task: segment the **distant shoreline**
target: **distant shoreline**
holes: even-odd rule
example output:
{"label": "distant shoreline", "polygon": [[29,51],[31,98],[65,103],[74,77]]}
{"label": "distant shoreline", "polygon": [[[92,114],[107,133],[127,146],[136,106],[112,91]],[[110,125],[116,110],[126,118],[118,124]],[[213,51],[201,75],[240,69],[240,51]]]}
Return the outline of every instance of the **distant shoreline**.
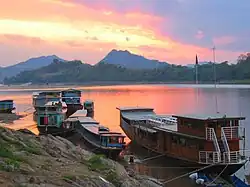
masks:
{"label": "distant shoreline", "polygon": [[[132,85],[164,85],[162,84],[171,85],[196,85],[194,82],[187,82],[189,81],[183,82],[145,82],[147,81],[140,82],[112,81],[97,81],[99,82],[71,83],[61,83],[43,84],[31,84],[27,85],[23,84],[15,85],[16,84],[10,85],[0,85],[0,90],[9,89],[43,89],[48,88],[46,89],[53,88],[64,88],[68,86],[73,87],[79,87],[83,86],[87,87],[102,86],[113,86]],[[218,86],[223,85],[236,85],[238,86],[243,85],[247,86],[248,84],[250,87],[250,82],[246,81],[238,82],[240,81],[234,82],[229,81],[225,82],[226,81],[217,83]],[[207,85],[214,85],[214,83],[212,82],[202,82],[197,85],[204,86]]]}

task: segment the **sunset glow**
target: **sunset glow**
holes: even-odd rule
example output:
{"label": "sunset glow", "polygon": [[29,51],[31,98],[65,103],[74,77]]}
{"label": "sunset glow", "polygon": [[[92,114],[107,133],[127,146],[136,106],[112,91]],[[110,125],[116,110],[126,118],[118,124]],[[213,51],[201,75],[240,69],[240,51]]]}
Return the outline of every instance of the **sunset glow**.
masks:
{"label": "sunset glow", "polygon": [[[127,50],[147,57],[178,64],[189,64],[194,62],[195,54],[199,54],[200,59],[205,60],[211,60],[211,48],[215,43],[218,49],[217,54],[219,60],[234,60],[244,50],[235,50],[223,48],[226,45],[232,44],[238,41],[238,37],[229,35],[219,36],[208,34],[206,30],[199,28],[194,24],[189,26],[197,28],[191,37],[193,42],[182,40],[172,34],[175,30],[176,24],[174,15],[161,15],[152,11],[146,6],[142,5],[140,0],[135,0],[134,7],[130,6],[123,10],[118,9],[115,5],[119,4],[121,7],[127,3],[131,3],[131,1],[113,0],[96,0],[92,1],[84,0],[10,0],[1,2],[0,13],[0,54],[4,60],[0,62],[0,66],[5,66],[19,62],[35,56],[55,54],[62,58],[69,60],[74,59],[79,59],[92,64],[96,63],[102,59],[107,53],[113,49]],[[147,4],[156,6],[161,8],[161,1],[157,1],[149,0]],[[175,0],[180,5],[186,3]],[[202,40],[210,40],[205,45]],[[188,32],[185,30],[178,30],[178,33],[183,32]]]}

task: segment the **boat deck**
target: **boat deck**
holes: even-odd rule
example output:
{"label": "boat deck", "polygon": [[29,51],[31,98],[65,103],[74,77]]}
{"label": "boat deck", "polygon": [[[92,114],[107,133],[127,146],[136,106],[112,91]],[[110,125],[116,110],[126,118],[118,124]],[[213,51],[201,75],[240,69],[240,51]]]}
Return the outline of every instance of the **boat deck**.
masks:
{"label": "boat deck", "polygon": [[78,110],[73,114],[68,117],[71,118],[75,118],[82,117],[86,117],[87,115],[87,111],[85,110]]}
{"label": "boat deck", "polygon": [[[79,133],[83,138],[84,136],[84,139],[96,147],[108,150],[119,150],[123,148],[115,147],[110,147],[102,146],[100,143],[100,139],[98,139],[92,134],[90,134],[92,133],[87,131],[91,130],[93,132],[97,130],[96,134],[99,134],[98,130],[98,126],[100,125],[89,124],[85,124],[85,125],[78,126],[77,130],[76,128],[77,133]],[[104,136],[109,136],[109,134],[105,134]],[[119,136],[123,136],[122,134]]]}
{"label": "boat deck", "polygon": [[[152,111],[134,112],[129,112],[123,111],[125,112],[121,112],[122,116],[127,119],[129,120],[136,121],[143,121],[157,118],[162,119],[170,118],[173,116],[169,115],[158,115],[156,114]],[[177,123],[173,124],[163,124],[155,125],[150,128],[147,128],[147,131],[153,131],[153,129],[158,130],[173,131],[177,131]],[[139,127],[142,128],[142,126]]]}

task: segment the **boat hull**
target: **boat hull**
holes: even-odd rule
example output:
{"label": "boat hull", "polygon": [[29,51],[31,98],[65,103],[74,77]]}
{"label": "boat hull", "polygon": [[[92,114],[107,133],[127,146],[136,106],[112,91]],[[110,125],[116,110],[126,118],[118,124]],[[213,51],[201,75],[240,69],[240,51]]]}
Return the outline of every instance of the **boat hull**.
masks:
{"label": "boat hull", "polygon": [[[208,174],[217,173],[221,173],[223,169],[222,177],[223,176],[226,178],[231,175],[237,172],[246,162],[241,162],[243,163],[235,164],[228,164],[230,165],[224,164],[217,164],[202,170],[204,172]],[[171,158],[176,165],[180,167],[193,167],[198,169],[199,168],[203,168],[210,165],[207,164],[201,164],[197,162],[190,161],[180,158],[175,157],[177,156],[173,156],[170,154],[165,153],[165,156]],[[160,154],[164,154],[161,152],[159,152],[154,149],[151,149],[142,143],[138,143],[143,141],[135,141],[133,133],[130,127],[132,125],[130,124],[121,118],[121,121],[120,126],[129,139],[134,143],[135,143],[155,153]],[[193,170],[195,169],[191,169],[191,171]]]}
{"label": "boat hull", "polygon": [[55,126],[48,126],[46,129],[46,126],[38,126],[39,135],[44,135],[49,134],[59,136],[66,137],[71,135],[75,133],[75,129],[73,128],[69,129],[63,128],[59,128]]}
{"label": "boat hull", "polygon": [[97,154],[102,154],[110,158],[114,159],[118,158],[119,155],[124,148],[125,147],[117,148],[113,148],[102,146],[99,142],[96,137],[86,130],[80,125],[81,126],[76,127],[76,131],[80,136],[83,141],[84,139],[84,143],[87,147],[91,151]]}
{"label": "boat hull", "polygon": [[10,108],[8,109],[4,109],[0,110],[0,113],[12,113],[13,110],[15,110],[15,108]]}
{"label": "boat hull", "polygon": [[66,115],[67,119],[69,116],[73,114],[78,110],[82,110],[83,109],[83,105],[79,104],[67,104],[67,110]]}

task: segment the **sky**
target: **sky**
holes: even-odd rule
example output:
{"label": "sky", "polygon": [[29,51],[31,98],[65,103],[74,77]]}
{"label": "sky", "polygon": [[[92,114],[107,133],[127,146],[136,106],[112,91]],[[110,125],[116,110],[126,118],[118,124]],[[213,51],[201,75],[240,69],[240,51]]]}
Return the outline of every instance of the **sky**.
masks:
{"label": "sky", "polygon": [[239,1],[233,0],[10,0],[6,1],[2,0],[0,8],[0,66],[6,66],[26,60],[32,57],[45,56],[54,54],[67,60],[79,59],[86,63],[94,64],[101,60],[105,55],[113,49],[124,50],[128,50],[133,53],[141,55],[151,59],[156,59],[175,64],[191,64],[195,62],[195,55],[197,54],[200,61],[209,61],[213,60],[213,54],[211,48],[216,46],[216,61],[224,61],[235,62],[240,54],[248,52],[250,45],[250,24],[248,24],[250,16],[250,0],[244,0]]}

